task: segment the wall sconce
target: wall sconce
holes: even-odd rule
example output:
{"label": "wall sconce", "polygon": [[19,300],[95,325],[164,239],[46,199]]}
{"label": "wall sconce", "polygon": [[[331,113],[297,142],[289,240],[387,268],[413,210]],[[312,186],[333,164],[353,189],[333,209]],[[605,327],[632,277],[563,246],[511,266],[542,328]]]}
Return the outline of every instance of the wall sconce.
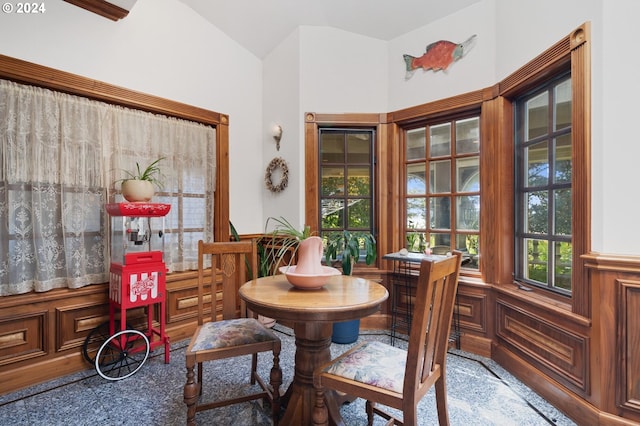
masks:
{"label": "wall sconce", "polygon": [[280,147],[280,143],[283,131],[282,127],[281,126],[276,124],[272,129],[272,135],[274,139],[276,142],[276,147],[279,152]]}

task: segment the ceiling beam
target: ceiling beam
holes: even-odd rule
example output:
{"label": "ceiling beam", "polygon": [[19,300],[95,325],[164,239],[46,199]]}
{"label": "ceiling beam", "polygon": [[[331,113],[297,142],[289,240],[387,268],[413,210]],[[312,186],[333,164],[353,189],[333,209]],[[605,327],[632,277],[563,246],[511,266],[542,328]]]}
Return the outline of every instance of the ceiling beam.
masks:
{"label": "ceiling beam", "polygon": [[69,3],[112,20],[117,21],[127,16],[130,11],[103,0],[63,0]]}

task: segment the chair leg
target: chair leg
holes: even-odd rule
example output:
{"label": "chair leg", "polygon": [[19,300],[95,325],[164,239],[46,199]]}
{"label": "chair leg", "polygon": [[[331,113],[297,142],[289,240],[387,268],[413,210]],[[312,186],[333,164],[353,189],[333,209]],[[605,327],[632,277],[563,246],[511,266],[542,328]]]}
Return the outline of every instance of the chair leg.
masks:
{"label": "chair leg", "polygon": [[199,362],[198,365],[197,374],[198,378],[197,382],[199,386],[199,395],[201,396],[203,391],[202,387],[203,379],[203,363]]}
{"label": "chair leg", "polygon": [[435,392],[437,408],[439,423],[440,426],[448,426],[449,424],[447,402],[446,381],[444,376],[442,376],[435,382]]}
{"label": "chair leg", "polygon": [[367,400],[365,406],[367,417],[367,422],[368,426],[372,426],[374,421],[374,408],[375,402],[374,402]]}
{"label": "chair leg", "polygon": [[316,388],[316,400],[312,416],[313,426],[328,426],[328,411],[325,402],[324,390],[321,388]]}
{"label": "chair leg", "polygon": [[281,408],[282,400],[281,402],[280,388],[282,384],[282,372],[281,368],[279,364],[279,351],[274,351],[273,358],[273,364],[272,368],[270,372],[270,383],[272,390],[272,399],[271,403],[272,411],[272,415],[274,426],[277,426],[279,420]]}
{"label": "chair leg", "polygon": [[256,383],[256,378],[255,378],[257,370],[257,365],[258,357],[256,353],[255,352],[252,356],[250,382],[252,385]]}
{"label": "chair leg", "polygon": [[200,387],[199,383],[196,383],[194,379],[195,375],[193,366],[187,366],[187,381],[184,387],[184,401],[187,406],[187,426],[193,426],[196,424],[195,420],[197,400],[199,399]]}

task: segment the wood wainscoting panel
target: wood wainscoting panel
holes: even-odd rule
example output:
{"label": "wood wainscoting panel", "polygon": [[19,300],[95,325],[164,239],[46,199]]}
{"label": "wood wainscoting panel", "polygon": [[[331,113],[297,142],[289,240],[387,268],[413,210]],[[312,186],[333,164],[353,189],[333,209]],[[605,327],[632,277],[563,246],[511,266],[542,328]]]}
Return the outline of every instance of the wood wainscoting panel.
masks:
{"label": "wood wainscoting panel", "polygon": [[48,327],[48,311],[41,311],[30,312],[26,314],[21,314],[0,318],[0,366],[5,365],[40,357],[47,355],[47,350],[48,344],[46,331]]}
{"label": "wood wainscoting panel", "polygon": [[617,367],[618,383],[621,383],[617,388],[617,404],[625,408],[640,413],[640,329],[637,325],[640,319],[640,281],[622,280],[617,280],[619,299],[619,307],[620,311],[617,337],[618,341],[617,345],[620,349],[618,353]]}
{"label": "wood wainscoting panel", "polygon": [[55,307],[56,333],[55,351],[61,351],[74,348],[81,349],[85,339],[89,332],[104,322],[109,320],[109,305],[103,295],[89,297],[81,303],[59,306]]}
{"label": "wood wainscoting panel", "polygon": [[589,389],[588,371],[589,361],[589,338],[571,332],[555,324],[553,318],[544,318],[536,316],[503,300],[496,300],[496,337],[512,350],[520,355],[538,369],[581,394],[586,395]]}
{"label": "wood wainscoting panel", "polygon": [[487,329],[487,323],[486,319],[487,309],[487,294],[477,294],[465,292],[461,287],[458,292],[456,303],[456,313],[459,314],[460,325],[461,329],[465,330],[474,331],[480,333],[486,333]]}

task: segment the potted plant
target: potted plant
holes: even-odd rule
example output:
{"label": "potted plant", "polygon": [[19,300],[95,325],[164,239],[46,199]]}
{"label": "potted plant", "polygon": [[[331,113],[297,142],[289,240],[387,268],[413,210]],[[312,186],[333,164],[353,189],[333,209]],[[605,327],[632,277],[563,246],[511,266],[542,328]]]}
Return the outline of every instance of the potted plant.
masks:
{"label": "potted plant", "polygon": [[136,161],[136,169],[133,171],[122,170],[128,176],[115,182],[121,182],[121,191],[124,198],[130,202],[149,202],[155,193],[155,188],[162,189],[162,174],[158,163],[165,158],[161,157],[151,163],[144,169]]}
{"label": "potted plant", "polygon": [[[290,264],[295,257],[299,247],[300,242],[305,240],[311,236],[310,227],[306,225],[300,230],[293,226],[289,221],[282,217],[277,218],[273,217],[269,217],[266,222],[265,227],[265,237],[261,239],[259,250],[261,254],[260,259],[260,276],[266,276],[275,274],[283,263]],[[266,232],[271,222],[275,222],[272,231]]]}
{"label": "potted plant", "polygon": [[[351,232],[347,230],[340,232],[327,235],[325,254],[325,260],[328,265],[339,257],[343,275],[352,275],[353,267],[360,257],[360,248],[362,243],[365,253],[365,262],[368,266],[373,263],[377,256],[376,241],[373,235],[369,233],[359,232]],[[333,324],[332,341],[336,343],[351,343],[357,340],[359,332],[360,319],[336,323]]]}

